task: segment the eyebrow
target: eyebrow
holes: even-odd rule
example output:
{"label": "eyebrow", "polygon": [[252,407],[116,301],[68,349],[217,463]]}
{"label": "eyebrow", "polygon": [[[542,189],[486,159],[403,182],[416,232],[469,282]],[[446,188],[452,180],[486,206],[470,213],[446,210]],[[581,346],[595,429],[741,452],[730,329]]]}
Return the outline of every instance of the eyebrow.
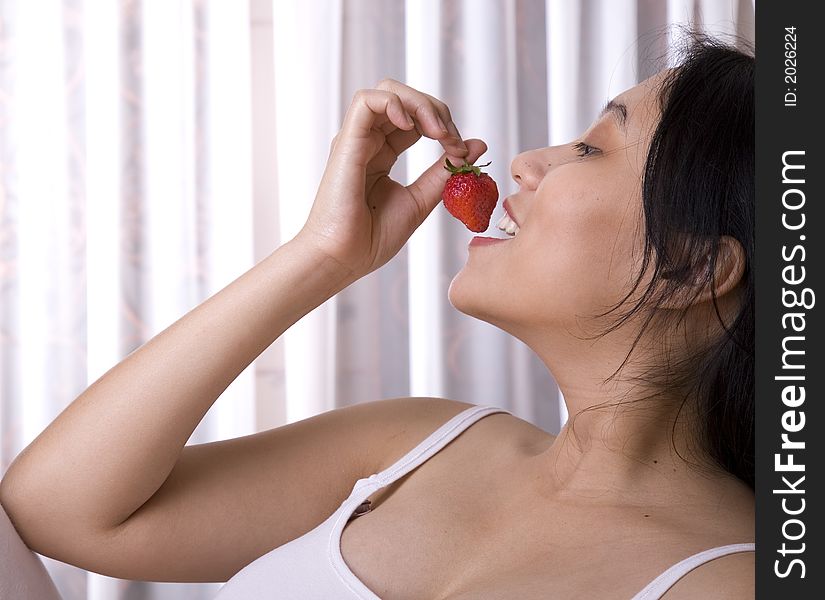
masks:
{"label": "eyebrow", "polygon": [[627,115],[627,108],[625,104],[611,99],[600,112],[599,118],[603,117],[605,114],[610,113],[614,116],[619,124],[623,129],[626,127]]}

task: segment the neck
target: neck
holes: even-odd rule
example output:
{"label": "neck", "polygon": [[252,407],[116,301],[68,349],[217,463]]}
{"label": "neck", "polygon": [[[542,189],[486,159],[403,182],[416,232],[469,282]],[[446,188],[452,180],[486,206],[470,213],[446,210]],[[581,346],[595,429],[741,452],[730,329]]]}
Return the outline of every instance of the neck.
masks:
{"label": "neck", "polygon": [[607,335],[598,339],[584,341],[567,336],[555,339],[546,332],[537,335],[533,339],[519,335],[539,356],[551,371],[564,397],[570,418],[552,444],[541,449],[536,458],[540,463],[543,492],[557,497],[612,504],[643,505],[706,504],[732,493],[745,500],[753,495],[749,487],[705,458],[694,439],[697,428],[690,400],[683,405],[683,394],[677,393],[651,395],[651,388],[638,384],[639,368],[633,374],[631,364],[644,364],[646,357],[659,350],[640,345],[623,370],[610,381],[604,382],[624,361],[634,338]]}

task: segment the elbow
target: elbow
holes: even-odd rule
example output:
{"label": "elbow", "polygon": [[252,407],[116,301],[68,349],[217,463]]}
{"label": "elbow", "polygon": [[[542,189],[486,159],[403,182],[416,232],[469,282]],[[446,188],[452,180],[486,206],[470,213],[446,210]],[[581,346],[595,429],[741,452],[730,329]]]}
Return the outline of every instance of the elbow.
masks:
{"label": "elbow", "polygon": [[14,515],[21,503],[19,500],[19,486],[12,475],[10,468],[0,481],[0,505],[7,515],[14,520]]}
{"label": "elbow", "polygon": [[65,510],[61,511],[61,503],[54,500],[48,489],[26,477],[24,472],[17,470],[13,472],[11,466],[0,482],[0,505],[20,538],[29,549],[41,555],[83,568],[84,561],[91,553],[98,552],[95,548],[105,548],[112,535],[112,530],[98,530],[82,518],[71,518]]}
{"label": "elbow", "polygon": [[40,554],[50,556],[48,547],[55,528],[54,518],[55,514],[54,506],[50,506],[50,493],[27,476],[26,468],[22,470],[17,457],[0,481],[0,503],[15,530],[28,548]]}
{"label": "elbow", "polygon": [[29,502],[24,491],[24,487],[19,480],[9,471],[0,481],[0,505],[20,537],[30,549],[37,551],[29,534],[31,520],[28,515]]}

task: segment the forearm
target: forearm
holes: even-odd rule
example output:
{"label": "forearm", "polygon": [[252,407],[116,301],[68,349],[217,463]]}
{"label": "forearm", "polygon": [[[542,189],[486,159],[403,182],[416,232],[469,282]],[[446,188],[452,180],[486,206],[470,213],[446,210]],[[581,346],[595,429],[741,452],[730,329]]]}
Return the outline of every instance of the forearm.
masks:
{"label": "forearm", "polygon": [[296,242],[289,242],[125,358],[83,392],[18,456],[3,480],[3,502],[9,510],[33,510],[59,522],[63,518],[101,529],[119,524],[151,497],[167,478],[192,432],[221,393],[255,358],[295,322],[347,285],[347,277],[337,265]]}

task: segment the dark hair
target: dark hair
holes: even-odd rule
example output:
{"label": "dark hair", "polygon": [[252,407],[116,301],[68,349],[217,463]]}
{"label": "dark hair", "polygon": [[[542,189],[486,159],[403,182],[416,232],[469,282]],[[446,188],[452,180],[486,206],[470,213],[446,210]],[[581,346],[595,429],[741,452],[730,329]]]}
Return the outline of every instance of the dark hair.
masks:
{"label": "dark hair", "polygon": [[[637,379],[653,385],[651,398],[683,393],[676,420],[688,405],[698,426],[694,439],[704,457],[754,487],[754,289],[753,272],[755,208],[754,164],[755,155],[754,56],[704,35],[692,33],[683,61],[666,75],[659,92],[660,120],[652,138],[644,170],[642,187],[645,233],[642,268],[630,292],[601,317],[618,309],[637,290],[650,264],[654,265],[650,283],[637,303],[601,335],[611,332],[640,310],[650,308],[630,352],[610,379],[622,369],[653,318],[678,327],[689,309],[689,301],[683,310],[656,310],[663,302],[684,294],[685,290],[695,290],[694,298],[703,291],[695,282],[696,273],[705,273],[702,283],[710,288],[715,314],[723,328],[723,334],[701,347],[693,348],[688,356],[665,356],[664,364],[652,365]],[[720,314],[713,277],[721,236],[730,236],[741,244],[745,257],[738,314],[728,326]]]}

